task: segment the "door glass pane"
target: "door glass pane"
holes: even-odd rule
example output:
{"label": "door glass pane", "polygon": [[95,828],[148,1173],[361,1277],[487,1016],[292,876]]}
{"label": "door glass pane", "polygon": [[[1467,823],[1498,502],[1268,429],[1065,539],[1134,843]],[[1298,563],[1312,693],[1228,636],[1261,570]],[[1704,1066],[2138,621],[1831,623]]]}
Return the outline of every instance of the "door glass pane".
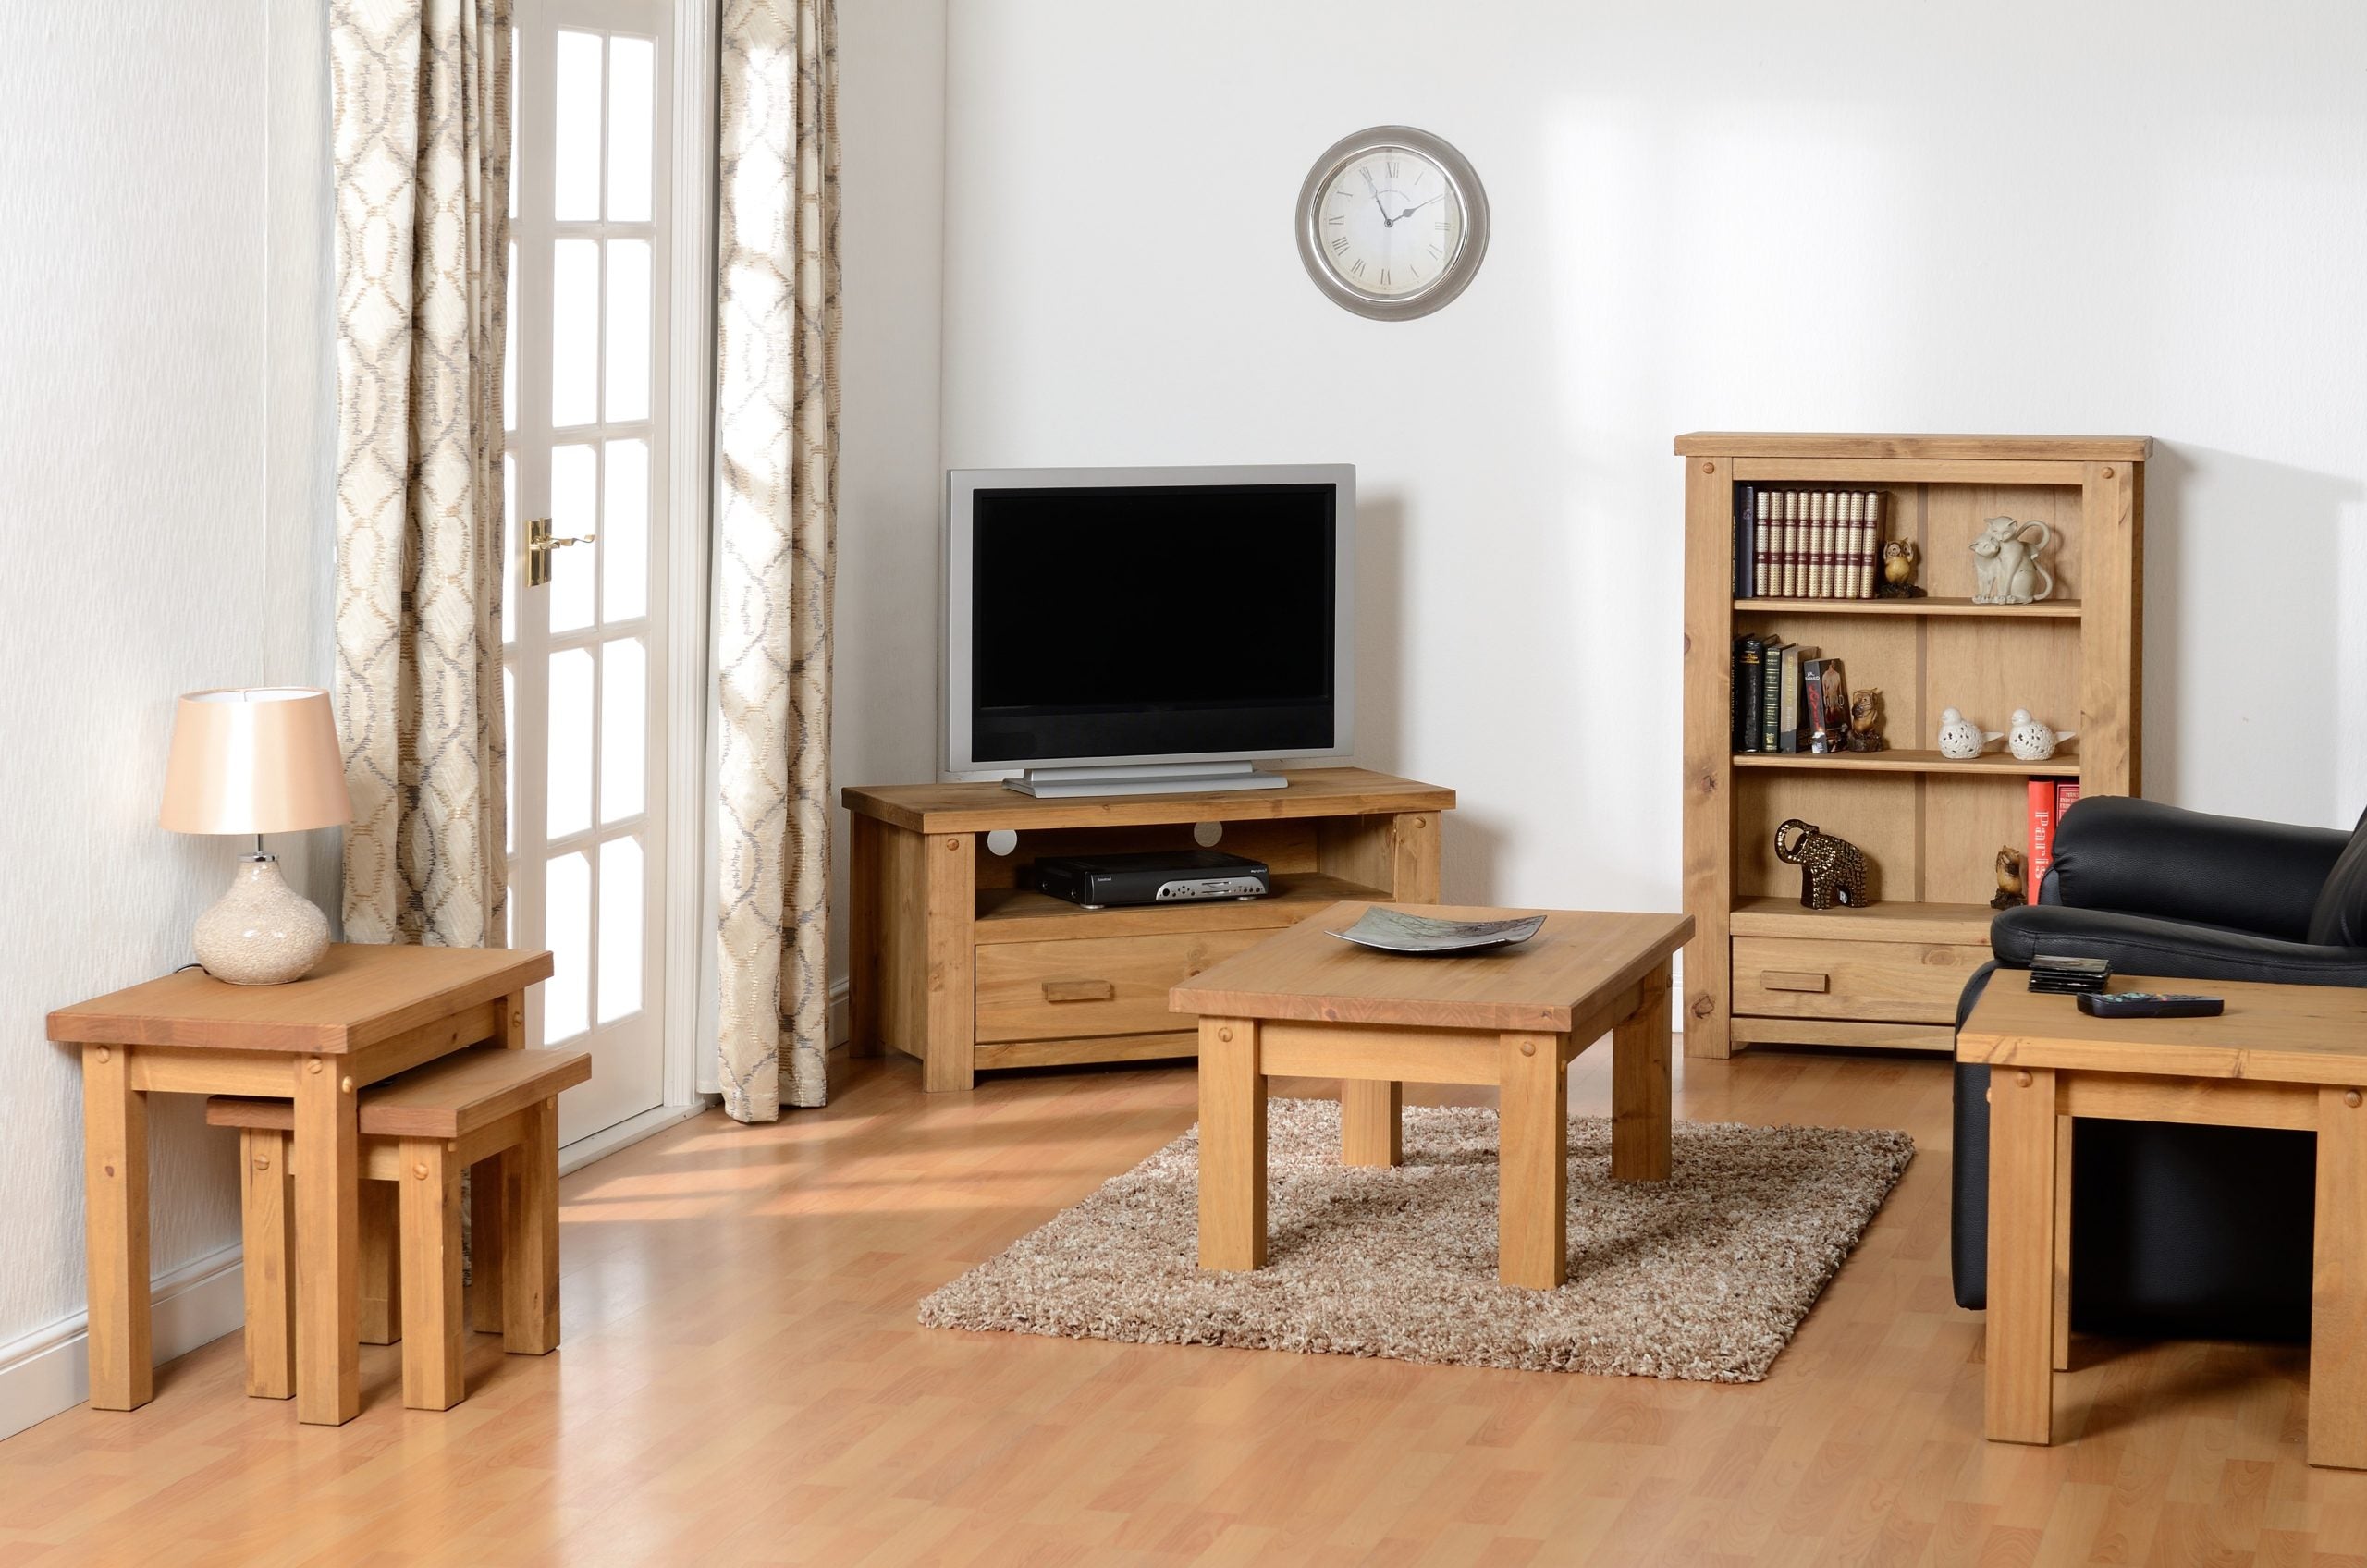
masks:
{"label": "door glass pane", "polygon": [[[554,447],[551,456],[551,514],[553,533],[556,538],[582,538],[597,534],[597,453],[588,444]],[[578,630],[592,625],[595,614],[595,545],[580,544],[553,549],[548,626],[554,633]]]}
{"label": "door glass pane", "polygon": [[602,40],[598,34],[560,30],[557,37],[554,215],[560,221],[592,221],[599,219],[602,101]]}
{"label": "door glass pane", "polygon": [[599,244],[592,239],[560,239],[553,243],[552,374],[551,420],[555,427],[590,424],[598,419]]}
{"label": "door glass pane", "polygon": [[609,40],[610,97],[608,106],[609,139],[607,181],[607,218],[613,222],[645,222],[650,216],[653,118],[654,43],[650,40],[616,36]]}
{"label": "door glass pane", "polygon": [[647,521],[649,504],[648,445],[644,439],[627,438],[606,442],[601,557],[603,578],[602,620],[609,624],[639,618],[647,612]]}
{"label": "door glass pane", "polygon": [[607,418],[613,423],[646,419],[649,411],[650,268],[651,250],[648,240],[619,239],[608,243],[607,346]]}
{"label": "door glass pane", "polygon": [[588,649],[572,649],[551,655],[549,662],[546,821],[546,836],[555,839],[589,828],[592,819],[593,718],[594,689],[593,655]]}
{"label": "door glass pane", "polygon": [[517,386],[519,374],[518,249],[513,243],[509,248],[506,313],[506,343],[503,365],[503,421],[505,431],[515,431],[517,424]]}
{"label": "door glass pane", "polygon": [[641,813],[644,802],[646,678],[645,652],[641,640],[629,638],[606,643],[603,652],[600,816],[603,823],[611,823]]}
{"label": "door glass pane", "polygon": [[501,639],[506,645],[516,641],[516,602],[522,584],[512,565],[519,557],[519,521],[517,501],[516,461],[514,454],[504,453],[504,545],[501,571],[502,594]]}
{"label": "door glass pane", "polygon": [[[517,111],[518,83],[521,73],[520,33],[514,27],[510,31],[509,123],[510,129],[509,165],[510,172],[508,215],[515,221],[519,212],[519,129]],[[510,357],[514,364],[514,352]]]}
{"label": "door glass pane", "polygon": [[554,858],[547,864],[545,945],[553,952],[555,974],[544,986],[546,1044],[555,1043],[584,1032],[588,1023],[591,888],[589,862],[583,852],[574,852]]}
{"label": "door glass pane", "polygon": [[599,1022],[606,1023],[639,1010],[642,1001],[644,870],[641,846],[637,838],[626,837],[608,841],[600,847],[597,992]]}
{"label": "door glass pane", "polygon": [[504,710],[505,778],[506,797],[505,854],[516,854],[518,815],[520,759],[516,744],[516,686],[513,669],[505,663],[502,674]]}

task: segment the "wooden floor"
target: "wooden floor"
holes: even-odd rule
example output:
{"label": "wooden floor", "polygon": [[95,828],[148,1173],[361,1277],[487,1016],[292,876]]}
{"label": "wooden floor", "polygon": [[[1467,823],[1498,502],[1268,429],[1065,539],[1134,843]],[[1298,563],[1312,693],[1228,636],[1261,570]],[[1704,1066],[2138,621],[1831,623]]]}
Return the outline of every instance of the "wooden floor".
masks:
{"label": "wooden floor", "polygon": [[[1950,1305],[1945,1261],[1949,1073],[1941,1060],[1768,1052],[1688,1067],[1677,1104],[1684,1117],[1908,1128],[1921,1151],[1889,1205],[1764,1384],[1735,1387],[1421,1366],[1379,1361],[921,1331],[915,1300],[1171,1138],[1192,1121],[1192,1078],[1173,1068],[1006,1077],[966,1096],[921,1096],[914,1064],[845,1063],[832,1106],[753,1130],[702,1117],[574,1175],[564,1184],[565,1346],[549,1359],[504,1358],[494,1337],[474,1341],[469,1401],[443,1415],[402,1410],[396,1351],[364,1349],[365,1414],[343,1429],[299,1427],[290,1405],[241,1398],[238,1341],[223,1339],[161,1370],[155,1403],[132,1415],[71,1411],[0,1445],[0,1566],[22,1563],[1389,1563],[2367,1564],[2367,1477],[2303,1464],[2304,1355],[2296,1348],[2079,1343],[2056,1395],[2061,1447],[2037,1451],[1981,1441],[1980,1318]],[[1598,1047],[1574,1065],[1573,1109],[1607,1109],[1609,1050]]]}

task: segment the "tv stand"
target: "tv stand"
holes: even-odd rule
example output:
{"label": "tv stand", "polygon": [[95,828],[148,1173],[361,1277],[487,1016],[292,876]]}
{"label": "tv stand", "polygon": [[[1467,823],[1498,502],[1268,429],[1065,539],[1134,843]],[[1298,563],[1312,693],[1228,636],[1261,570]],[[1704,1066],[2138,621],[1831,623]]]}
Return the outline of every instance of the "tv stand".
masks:
{"label": "tv stand", "polygon": [[[1168,1011],[1169,989],[1222,959],[1343,899],[1431,904],[1439,900],[1441,815],[1455,805],[1453,791],[1361,768],[1289,769],[1286,789],[1070,800],[1016,793],[997,781],[845,789],[840,799],[851,814],[850,1011],[852,1050],[862,1056],[890,1047],[919,1060],[926,1091],[967,1090],[977,1070],[1195,1057],[1198,1043],[1191,1020]],[[1038,856],[1194,849],[1198,824],[1221,827],[1217,848],[1267,863],[1274,890],[1261,899],[1088,910],[1032,889],[1032,864]]]}
{"label": "tv stand", "polygon": [[1283,774],[1258,772],[1253,764],[1245,761],[1222,763],[1175,763],[1038,768],[1028,768],[1019,777],[1004,781],[1005,789],[1039,799],[1069,799],[1110,796],[1156,795],[1284,789],[1290,781]]}

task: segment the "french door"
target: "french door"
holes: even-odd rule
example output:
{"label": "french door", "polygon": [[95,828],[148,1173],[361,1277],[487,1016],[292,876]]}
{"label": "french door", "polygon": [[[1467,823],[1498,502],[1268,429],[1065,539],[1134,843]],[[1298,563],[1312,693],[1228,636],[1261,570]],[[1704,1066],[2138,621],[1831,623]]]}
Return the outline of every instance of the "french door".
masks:
{"label": "french door", "polygon": [[660,0],[518,0],[514,9],[511,235],[506,398],[509,582],[503,619],[509,742],[510,944],[553,950],[557,973],[531,995],[527,1043],[590,1050],[595,1074],[559,1101],[561,1140],[572,1143],[656,1109],[664,1102],[667,660],[667,523],[671,296],[670,8]]}

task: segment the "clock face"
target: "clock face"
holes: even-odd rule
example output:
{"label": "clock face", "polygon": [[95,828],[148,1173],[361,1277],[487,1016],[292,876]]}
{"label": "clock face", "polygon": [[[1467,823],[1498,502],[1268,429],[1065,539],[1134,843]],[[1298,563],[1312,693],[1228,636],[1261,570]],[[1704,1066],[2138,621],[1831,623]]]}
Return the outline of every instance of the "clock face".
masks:
{"label": "clock face", "polygon": [[1345,286],[1379,300],[1401,300],[1435,286],[1447,275],[1464,242],[1464,206],[1451,178],[1435,161],[1412,149],[1385,146],[1369,150],[1338,166],[1324,184],[1318,216],[1322,263]]}
{"label": "clock face", "polygon": [[1327,150],[1308,176],[1299,196],[1299,247],[1309,276],[1325,294],[1352,312],[1378,319],[1407,319],[1434,312],[1457,296],[1475,275],[1486,247],[1487,202],[1476,174],[1456,150],[1430,134],[1404,126],[1384,126],[1354,134]]}

